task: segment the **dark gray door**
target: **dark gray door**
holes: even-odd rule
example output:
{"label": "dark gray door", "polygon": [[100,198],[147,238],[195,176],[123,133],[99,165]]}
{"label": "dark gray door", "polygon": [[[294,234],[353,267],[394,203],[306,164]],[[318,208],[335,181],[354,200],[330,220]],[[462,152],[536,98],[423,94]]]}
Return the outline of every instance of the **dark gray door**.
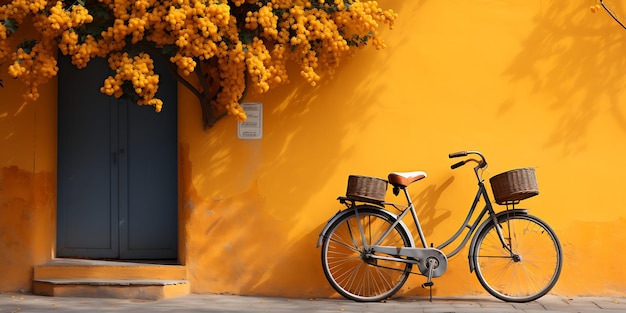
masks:
{"label": "dark gray door", "polygon": [[75,69],[68,58],[61,57],[59,61],[58,170],[57,251],[59,257],[113,258],[126,259],[175,259],[177,255],[177,166],[176,83],[167,72],[160,73],[161,83],[158,96],[164,100],[165,105],[160,113],[155,113],[152,107],[143,107],[99,93],[99,87],[110,72],[105,60],[93,59],[87,68],[80,70]]}

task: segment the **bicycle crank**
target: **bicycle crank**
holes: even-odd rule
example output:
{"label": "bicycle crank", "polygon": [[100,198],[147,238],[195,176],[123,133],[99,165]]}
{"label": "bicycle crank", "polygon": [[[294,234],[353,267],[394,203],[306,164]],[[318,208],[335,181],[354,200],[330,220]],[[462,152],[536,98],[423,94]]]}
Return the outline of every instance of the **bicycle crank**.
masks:
{"label": "bicycle crank", "polygon": [[446,271],[448,263],[445,254],[439,250],[434,248],[418,248],[404,247],[382,246],[371,246],[370,248],[376,253],[400,256],[416,259],[418,260],[417,264],[420,272],[423,275],[433,277],[440,277]]}

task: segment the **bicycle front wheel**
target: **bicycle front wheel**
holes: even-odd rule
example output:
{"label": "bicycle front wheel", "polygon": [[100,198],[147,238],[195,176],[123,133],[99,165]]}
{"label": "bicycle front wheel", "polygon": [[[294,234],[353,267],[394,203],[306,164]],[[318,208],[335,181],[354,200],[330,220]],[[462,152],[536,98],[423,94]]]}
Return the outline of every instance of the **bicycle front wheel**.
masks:
{"label": "bicycle front wheel", "polygon": [[[385,211],[372,207],[358,208],[358,220],[355,212],[345,215],[334,223],[329,229],[323,240],[321,257],[324,273],[329,282],[338,293],[347,298],[356,301],[379,301],[390,297],[402,287],[411,272],[412,264],[371,258],[363,246],[363,239],[369,244],[374,244],[394,222],[395,218]],[[388,246],[411,247],[410,235],[398,223],[379,244]],[[360,223],[363,233],[359,230]]]}
{"label": "bicycle front wheel", "polygon": [[496,225],[492,222],[478,234],[477,240],[473,253],[473,258],[476,276],[483,287],[493,296],[504,301],[513,302],[528,302],[538,299],[550,291],[558,280],[562,266],[562,252],[560,243],[555,233],[545,222],[534,216],[523,214],[503,215],[499,220],[504,240],[510,251],[504,248],[497,231]]}

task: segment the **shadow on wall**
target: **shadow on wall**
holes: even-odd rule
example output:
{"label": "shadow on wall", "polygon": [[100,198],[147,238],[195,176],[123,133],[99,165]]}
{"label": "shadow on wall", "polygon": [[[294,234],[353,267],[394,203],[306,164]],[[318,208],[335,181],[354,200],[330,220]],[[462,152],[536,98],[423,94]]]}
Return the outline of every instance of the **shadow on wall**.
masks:
{"label": "shadow on wall", "polygon": [[[623,69],[626,67],[625,49],[626,33],[606,12],[600,11],[594,14],[590,12],[589,6],[595,4],[590,1],[550,1],[537,16],[537,25],[524,41],[522,49],[511,65],[503,74],[514,82],[530,82],[533,94],[544,94],[550,102],[550,109],[560,112],[561,117],[553,124],[554,129],[545,142],[545,147],[561,146],[563,155],[574,153],[585,149],[584,141],[579,140],[589,132],[595,117],[608,111],[622,131],[626,132],[626,124],[625,113],[621,102],[626,81]],[[533,105],[516,103],[514,98],[501,104],[500,113],[505,113],[514,105]],[[606,1],[618,12],[626,12],[626,3],[614,1]]]}
{"label": "shadow on wall", "polygon": [[27,292],[32,290],[33,264],[39,264],[49,259],[50,253],[56,204],[56,173],[41,169],[46,167],[47,161],[48,136],[36,132],[50,120],[46,116],[49,103],[46,98],[54,87],[53,83],[40,87],[41,98],[38,102],[26,101],[23,96],[27,89],[23,82],[10,78],[6,73],[6,64],[0,64],[0,76],[3,80],[4,87],[0,89],[0,249],[2,256],[0,260],[0,292]]}
{"label": "shadow on wall", "polygon": [[[181,162],[187,162],[182,170],[182,184],[188,189],[183,192],[184,228],[189,237],[186,242],[187,263],[194,292],[217,292],[294,297],[316,297],[337,295],[326,281],[320,265],[320,251],[315,246],[319,232],[328,218],[341,207],[333,198],[319,199],[321,189],[331,186],[339,194],[345,190],[345,180],[336,181],[337,174],[345,171],[343,159],[375,159],[374,155],[389,154],[379,149],[387,143],[366,138],[355,141],[362,133],[366,133],[379,112],[388,105],[382,95],[393,80],[378,79],[395,60],[383,56],[391,54],[388,50],[380,52],[369,47],[359,52],[356,58],[344,62],[333,78],[325,77],[316,88],[302,82],[297,69],[290,71],[291,84],[276,89],[262,98],[246,100],[264,102],[264,115],[263,140],[237,140],[234,124],[226,119],[195,142],[181,148]],[[450,216],[450,212],[436,211],[436,204],[442,193],[453,182],[452,177],[440,185],[430,185],[416,193],[427,235]],[[412,14],[402,11],[401,2],[393,2],[393,8],[402,14]],[[371,153],[359,156],[354,153],[362,153],[364,144],[370,149]],[[310,207],[307,203],[320,203],[325,207]],[[411,36],[405,32],[399,36]],[[411,5],[416,11],[419,6]]]}
{"label": "shadow on wall", "polygon": [[3,78],[4,87],[0,89],[0,138],[3,152],[0,156],[0,165],[5,166],[11,166],[15,165],[26,166],[32,165],[23,157],[22,151],[28,151],[28,147],[23,143],[27,140],[31,140],[31,134],[33,130],[33,113],[36,105],[43,105],[40,103],[29,102],[25,100],[23,96],[28,90],[21,81],[10,78],[6,73],[6,67],[0,66],[0,78]]}
{"label": "shadow on wall", "polygon": [[[318,232],[324,226],[310,221],[325,221],[332,213],[326,208],[308,208],[307,203],[318,203],[340,208],[333,199],[317,199],[321,189],[331,185],[345,188],[345,181],[333,182],[328,180],[342,170],[341,160],[358,158],[355,148],[366,143],[354,141],[376,117],[385,100],[379,95],[390,86],[385,80],[377,79],[392,61],[367,48],[355,59],[345,62],[332,80],[326,78],[319,87],[311,87],[302,82],[297,70],[290,72],[292,83],[274,90],[263,99],[265,120],[263,141],[238,141],[232,124],[225,120],[195,142],[181,148],[182,200],[186,233],[189,237],[186,243],[187,263],[195,292],[220,292],[294,297],[329,296],[336,294],[326,281],[320,267],[319,252],[315,247]],[[561,146],[565,155],[585,148],[583,137],[600,111],[611,111],[621,129],[626,130],[626,122],[618,105],[618,96],[623,87],[623,32],[606,16],[590,15],[587,3],[546,2],[538,14],[536,27],[528,33],[520,53],[502,75],[515,83],[528,83],[532,88],[531,93],[553,98],[549,108],[562,114],[547,139],[546,146]],[[416,197],[427,235],[451,214],[433,209],[441,194],[454,181],[450,178],[439,185],[430,185]],[[525,105],[512,98],[501,105],[499,115],[506,114],[513,106]],[[362,158],[370,158],[381,153],[377,150],[385,142],[368,142],[372,153]],[[391,6],[402,15],[413,13],[402,11],[403,2],[395,1]]]}
{"label": "shadow on wall", "polygon": [[[329,286],[323,283],[324,276],[319,266],[319,252],[315,246],[318,229],[302,236],[300,226],[318,214],[326,215],[318,220],[329,218],[333,213],[320,209],[316,212],[303,211],[302,207],[312,199],[333,174],[339,161],[352,153],[350,144],[341,142],[345,133],[359,132],[368,119],[375,118],[373,111],[364,111],[359,103],[376,101],[376,90],[385,87],[367,88],[368,77],[343,85],[346,90],[332,84],[343,77],[341,72],[334,81],[329,81],[316,88],[295,81],[301,78],[292,76],[293,84],[275,91],[273,99],[276,103],[289,105],[273,107],[266,102],[263,141],[237,142],[233,145],[217,145],[216,140],[237,141],[228,134],[232,129],[212,130],[202,153],[209,158],[208,167],[199,170],[200,174],[185,178],[185,185],[194,188],[200,180],[224,183],[211,184],[212,190],[195,191],[184,198],[195,198],[189,212],[187,233],[195,237],[188,240],[188,267],[192,277],[207,284],[207,290],[195,290],[199,292],[228,292],[240,294],[282,295],[296,297],[305,297],[322,293],[319,286]],[[231,155],[248,156],[249,160],[235,164]],[[331,98],[331,96],[351,89],[350,96]],[[270,204],[264,194],[286,196],[272,199]],[[321,88],[335,90],[321,92]],[[223,290],[215,290],[216,286],[222,286]]]}
{"label": "shadow on wall", "polygon": [[[315,246],[317,236],[323,225],[311,226],[311,221],[326,221],[334,212],[320,208],[304,210],[305,205],[313,200],[324,186],[337,183],[345,189],[345,181],[329,183],[329,177],[336,175],[338,163],[348,157],[355,158],[353,148],[360,143],[345,142],[345,136],[357,136],[376,115],[377,109],[381,106],[380,91],[386,88],[386,82],[376,79],[391,60],[385,59],[370,46],[356,53],[362,55],[343,63],[333,78],[324,77],[318,86],[312,87],[302,81],[296,68],[290,72],[291,83],[276,89],[259,100],[264,102],[263,140],[238,140],[231,122],[224,121],[202,137],[202,142],[191,142],[188,147],[181,147],[180,162],[187,162],[181,170],[182,183],[188,189],[183,192],[184,228],[189,237],[186,242],[187,264],[192,281],[196,281],[194,292],[225,292],[241,294],[276,295],[291,297],[307,297],[333,294],[332,288],[326,283],[320,267],[319,251]],[[341,207],[332,199],[327,201],[336,210]],[[369,142],[373,149],[384,143]],[[198,156],[204,156],[204,160],[197,162]],[[210,186],[209,191],[200,186]]]}

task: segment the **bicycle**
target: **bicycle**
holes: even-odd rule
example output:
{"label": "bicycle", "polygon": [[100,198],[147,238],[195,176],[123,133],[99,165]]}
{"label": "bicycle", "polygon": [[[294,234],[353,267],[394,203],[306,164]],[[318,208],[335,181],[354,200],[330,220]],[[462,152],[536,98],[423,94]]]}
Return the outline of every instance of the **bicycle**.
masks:
{"label": "bicycle", "polygon": [[[426,177],[426,172],[393,172],[388,175],[388,181],[373,177],[349,175],[347,195],[338,197],[340,203],[347,206],[332,217],[321,231],[316,245],[321,248],[321,257],[324,274],[331,285],[341,296],[356,301],[381,301],[394,295],[404,285],[410,273],[426,276],[426,281],[421,287],[430,288],[430,301],[432,297],[433,279],[444,274],[448,265],[448,259],[461,251],[471,238],[468,254],[470,273],[474,272],[482,287],[493,296],[506,302],[527,302],[535,300],[547,294],[557,282],[562,268],[562,251],[560,243],[553,229],[544,221],[527,213],[528,209],[515,208],[520,201],[538,194],[534,169],[530,168],[517,169],[493,176],[490,180],[496,203],[505,206],[505,210],[495,213],[482,176],[488,165],[485,158],[479,151],[462,151],[449,154],[449,158],[466,157],[450,167],[454,169],[475,161],[474,172],[478,181],[478,190],[466,218],[455,234],[437,247],[428,246],[414,205],[407,189],[409,185]],[[392,186],[394,195],[398,196],[402,190],[408,205],[384,202],[388,183]],[[410,211],[421,247],[416,247],[415,238],[403,220]],[[446,255],[441,251],[461,236],[466,227],[468,231],[456,248]],[[479,214],[473,217],[481,198],[485,204]],[[386,207],[396,208],[399,214],[388,211]],[[418,271],[412,271],[413,266],[417,266]]]}

